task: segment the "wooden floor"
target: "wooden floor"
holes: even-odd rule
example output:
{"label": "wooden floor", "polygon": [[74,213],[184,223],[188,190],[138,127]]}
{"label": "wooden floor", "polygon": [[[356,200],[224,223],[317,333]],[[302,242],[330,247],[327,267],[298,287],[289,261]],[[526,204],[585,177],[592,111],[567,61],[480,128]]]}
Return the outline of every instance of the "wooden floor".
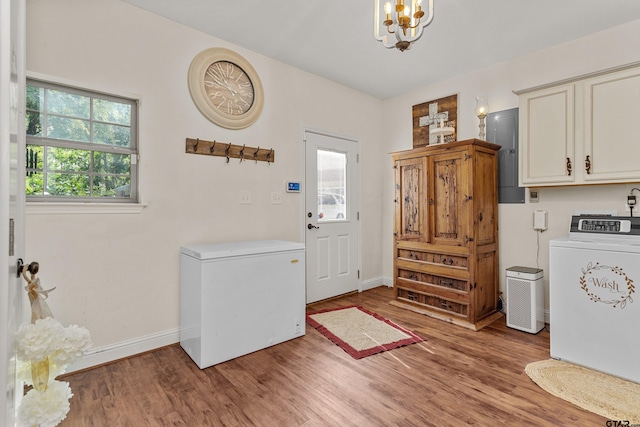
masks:
{"label": "wooden floor", "polygon": [[504,317],[478,333],[390,305],[392,290],[383,287],[308,306],[308,311],[357,303],[423,336],[425,342],[355,360],[308,325],[305,336],[202,370],[197,367],[178,344],[64,377],[70,383],[74,396],[71,400],[71,409],[62,426],[284,426],[560,426],[606,426],[606,419],[578,408],[539,389],[523,372],[527,363],[549,358],[549,334],[546,330],[534,335],[506,328]]}

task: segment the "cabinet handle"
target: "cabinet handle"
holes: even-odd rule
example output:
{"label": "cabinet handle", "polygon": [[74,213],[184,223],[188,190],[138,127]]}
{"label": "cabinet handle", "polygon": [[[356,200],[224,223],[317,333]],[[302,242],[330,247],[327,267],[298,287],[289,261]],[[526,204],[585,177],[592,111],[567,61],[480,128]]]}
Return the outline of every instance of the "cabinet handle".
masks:
{"label": "cabinet handle", "polygon": [[569,157],[567,157],[566,160],[566,168],[568,176],[571,176],[572,168],[571,161]]}
{"label": "cabinet handle", "polygon": [[591,172],[591,164],[590,157],[591,156],[587,155],[585,161],[585,166],[587,174],[590,174]]}

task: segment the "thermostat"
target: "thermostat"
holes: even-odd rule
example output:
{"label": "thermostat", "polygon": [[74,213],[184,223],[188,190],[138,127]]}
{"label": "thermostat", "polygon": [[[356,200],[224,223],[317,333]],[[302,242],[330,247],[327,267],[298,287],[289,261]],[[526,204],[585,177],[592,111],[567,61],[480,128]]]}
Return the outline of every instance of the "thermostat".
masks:
{"label": "thermostat", "polygon": [[289,181],[287,183],[287,187],[286,192],[300,193],[301,189],[301,182]]}

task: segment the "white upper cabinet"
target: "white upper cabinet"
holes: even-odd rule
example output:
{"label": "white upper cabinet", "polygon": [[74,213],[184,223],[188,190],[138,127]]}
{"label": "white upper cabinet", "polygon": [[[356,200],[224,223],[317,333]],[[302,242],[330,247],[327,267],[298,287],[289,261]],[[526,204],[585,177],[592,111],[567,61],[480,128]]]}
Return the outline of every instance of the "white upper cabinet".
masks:
{"label": "white upper cabinet", "polygon": [[575,141],[574,128],[574,84],[567,84],[525,94],[520,96],[519,107],[520,134],[519,139],[519,169],[520,173],[519,182],[520,186],[570,184],[575,181],[574,152]]}
{"label": "white upper cabinet", "polygon": [[524,186],[550,186],[634,182],[640,180],[640,67],[628,67],[622,70],[606,72],[539,88],[516,92],[519,96],[520,134],[519,185]]}
{"label": "white upper cabinet", "polygon": [[640,68],[631,69],[593,78],[584,81],[585,116],[584,137],[584,148],[585,164],[590,163],[590,168],[585,170],[584,180],[596,182],[636,181],[640,179]]}

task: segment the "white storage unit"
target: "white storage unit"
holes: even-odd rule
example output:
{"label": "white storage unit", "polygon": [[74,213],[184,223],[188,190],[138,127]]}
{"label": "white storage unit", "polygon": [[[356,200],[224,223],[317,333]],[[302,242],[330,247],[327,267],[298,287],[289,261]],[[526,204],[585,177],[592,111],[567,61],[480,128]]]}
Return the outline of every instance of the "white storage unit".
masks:
{"label": "white storage unit", "polygon": [[552,358],[570,362],[640,383],[640,341],[637,329],[640,324],[640,303],[636,297],[635,284],[640,283],[640,217],[573,216],[569,236],[550,240],[550,275],[549,279],[550,299],[550,354]]}
{"label": "white storage unit", "polygon": [[304,244],[277,240],[265,240],[202,245],[181,247],[180,264],[180,345],[201,369],[301,336],[305,335],[305,261]]}

